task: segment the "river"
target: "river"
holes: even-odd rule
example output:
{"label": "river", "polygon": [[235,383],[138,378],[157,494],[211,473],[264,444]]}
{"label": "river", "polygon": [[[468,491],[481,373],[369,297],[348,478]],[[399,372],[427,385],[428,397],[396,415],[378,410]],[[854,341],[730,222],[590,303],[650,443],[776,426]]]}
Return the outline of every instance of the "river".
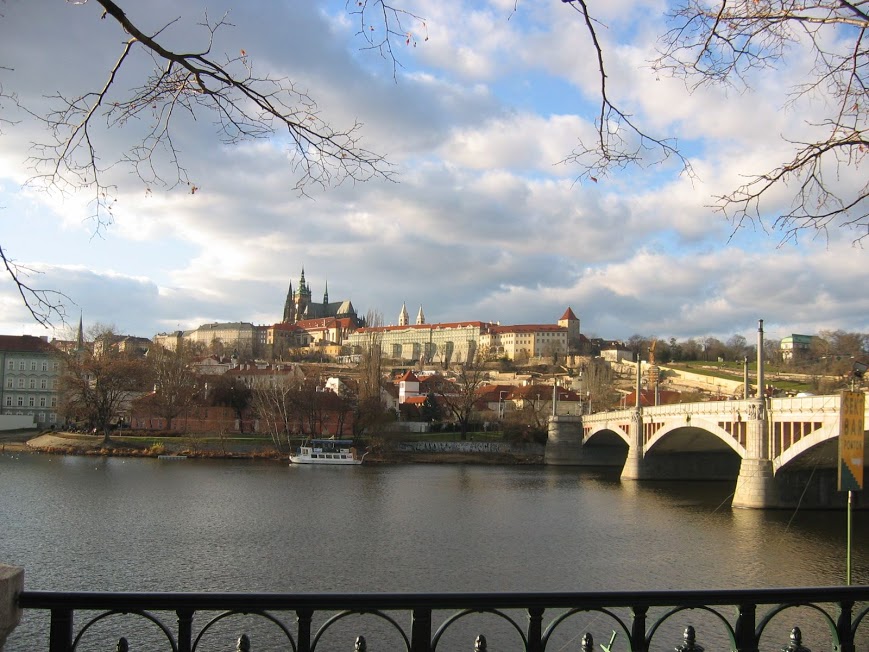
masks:
{"label": "river", "polygon": [[[0,562],[24,567],[27,590],[308,592],[565,591],[835,585],[844,583],[846,518],[843,512],[730,510],[731,483],[621,483],[614,474],[563,467],[424,465],[340,467],[295,467],[272,461],[159,460],[15,454],[0,454]],[[854,513],[853,583],[869,583],[869,511]],[[46,636],[31,614],[7,642],[7,652],[26,651]]]}

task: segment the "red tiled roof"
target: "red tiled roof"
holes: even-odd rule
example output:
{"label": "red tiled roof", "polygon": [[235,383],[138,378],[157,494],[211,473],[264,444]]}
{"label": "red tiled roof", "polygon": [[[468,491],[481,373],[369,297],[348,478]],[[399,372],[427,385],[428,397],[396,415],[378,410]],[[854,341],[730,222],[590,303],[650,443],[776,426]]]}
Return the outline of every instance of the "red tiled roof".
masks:
{"label": "red tiled roof", "polygon": [[0,351],[15,352],[26,352],[39,353],[60,354],[59,350],[44,340],[38,337],[27,335],[16,336],[12,335],[0,335]]}
{"label": "red tiled roof", "polygon": [[469,327],[475,327],[482,328],[493,325],[486,322],[476,321],[469,321],[465,322],[459,322],[428,324],[409,324],[405,326],[396,326],[364,327],[357,330],[358,333],[375,332],[382,332],[411,329],[428,330],[436,330]]}
{"label": "red tiled roof", "polygon": [[566,332],[566,328],[561,326],[548,324],[532,324],[528,325],[509,325],[505,326],[493,325],[488,330],[493,333],[518,333],[541,332]]}
{"label": "red tiled roof", "polygon": [[488,384],[479,388],[477,393],[480,398],[484,398],[489,402],[501,401],[503,392],[503,398],[509,399],[513,396],[516,386],[508,385]]}
{"label": "red tiled roof", "polygon": [[[550,385],[533,385],[516,388],[511,398],[516,399],[523,399],[527,400],[532,399],[551,400],[553,393],[553,387]],[[577,393],[571,390],[559,387],[557,398],[560,401],[579,401],[580,397]]]}
{"label": "red tiled roof", "polygon": [[295,324],[279,323],[272,326],[266,327],[278,331],[294,331],[303,330],[299,326]]}
{"label": "red tiled roof", "polygon": [[565,312],[559,320],[559,321],[568,320],[574,321],[578,321],[578,319],[575,315],[569,306]]}
{"label": "red tiled roof", "polygon": [[404,375],[399,378],[399,382],[419,382],[419,378],[409,369]]}
{"label": "red tiled roof", "polygon": [[296,322],[296,326],[297,326],[303,329],[312,329],[333,327],[337,325],[337,320],[331,316],[326,318],[318,318],[303,320]]}

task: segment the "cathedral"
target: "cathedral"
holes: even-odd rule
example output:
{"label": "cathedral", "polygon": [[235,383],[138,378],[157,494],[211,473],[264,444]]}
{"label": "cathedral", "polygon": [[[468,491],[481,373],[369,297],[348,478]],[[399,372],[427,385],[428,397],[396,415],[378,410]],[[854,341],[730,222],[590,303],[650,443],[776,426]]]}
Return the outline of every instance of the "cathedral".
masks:
{"label": "cathedral", "polygon": [[355,309],[349,300],[334,302],[329,302],[328,289],[328,284],[326,284],[322,303],[312,301],[312,290],[306,281],[303,267],[296,292],[291,281],[284,306],[282,324],[294,324],[308,320],[330,318],[352,318],[355,322],[359,322]]}

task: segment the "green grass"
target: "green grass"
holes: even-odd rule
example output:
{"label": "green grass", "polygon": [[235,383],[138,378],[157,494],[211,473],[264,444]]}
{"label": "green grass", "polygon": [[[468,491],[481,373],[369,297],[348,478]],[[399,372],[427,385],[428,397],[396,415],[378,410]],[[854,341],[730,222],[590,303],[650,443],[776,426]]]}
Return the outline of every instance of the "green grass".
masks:
{"label": "green grass", "polygon": [[[744,377],[744,364],[736,361],[716,363],[701,361],[691,361],[663,365],[665,366],[715,378],[742,381]],[[794,392],[809,391],[810,387],[809,383],[800,380],[767,378],[766,383],[773,386],[782,391]],[[756,378],[756,364],[749,363],[749,372]],[[767,373],[775,374],[774,370]]]}

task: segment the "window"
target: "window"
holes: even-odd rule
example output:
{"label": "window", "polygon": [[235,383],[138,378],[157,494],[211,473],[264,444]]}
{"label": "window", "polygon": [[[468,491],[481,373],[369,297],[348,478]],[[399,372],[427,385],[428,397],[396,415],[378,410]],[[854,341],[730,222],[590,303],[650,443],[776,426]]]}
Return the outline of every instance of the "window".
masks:
{"label": "window", "polygon": [[5,403],[7,407],[11,407],[12,405],[12,396],[6,396],[6,398]]}
{"label": "window", "polygon": [[43,361],[41,366],[41,370],[44,372],[48,370],[48,365],[47,361]]}
{"label": "window", "polygon": [[18,407],[22,407],[23,405],[23,398],[22,396],[18,396],[17,399],[17,405]]}
{"label": "window", "polygon": [[19,370],[21,371],[25,371],[26,367],[26,362],[24,361],[20,361],[19,364]]}
{"label": "window", "polygon": [[13,387],[13,379],[11,378],[7,378],[6,383],[6,388],[8,389],[12,389]]}
{"label": "window", "polygon": [[54,362],[53,365],[53,371],[55,371],[55,372],[59,370],[59,364],[58,362]]}
{"label": "window", "polygon": [[36,371],[37,369],[37,362],[35,361],[31,361],[30,366],[30,370],[32,371]]}
{"label": "window", "polygon": [[45,414],[41,412],[40,412],[38,413],[37,414],[37,420],[40,421],[45,421]]}
{"label": "window", "polygon": [[19,378],[18,381],[18,387],[20,388],[24,388],[25,386],[25,379],[23,378]]}
{"label": "window", "polygon": [[34,407],[35,405],[35,398],[32,396],[30,396],[28,401],[29,407]]}
{"label": "window", "polygon": [[41,389],[47,389],[47,379],[44,379],[44,377],[41,381]]}
{"label": "window", "polygon": [[11,371],[12,370],[14,370],[14,362],[13,360],[9,360],[7,365],[7,369]]}
{"label": "window", "polygon": [[29,388],[31,389],[35,389],[35,379],[33,379],[31,378],[29,382]]}
{"label": "window", "polygon": [[44,397],[40,397],[39,401],[39,405],[41,408],[45,408],[46,406],[46,397],[42,396]]}
{"label": "window", "polygon": [[57,399],[56,397],[52,397],[51,400],[51,407],[53,408],[57,406]]}

